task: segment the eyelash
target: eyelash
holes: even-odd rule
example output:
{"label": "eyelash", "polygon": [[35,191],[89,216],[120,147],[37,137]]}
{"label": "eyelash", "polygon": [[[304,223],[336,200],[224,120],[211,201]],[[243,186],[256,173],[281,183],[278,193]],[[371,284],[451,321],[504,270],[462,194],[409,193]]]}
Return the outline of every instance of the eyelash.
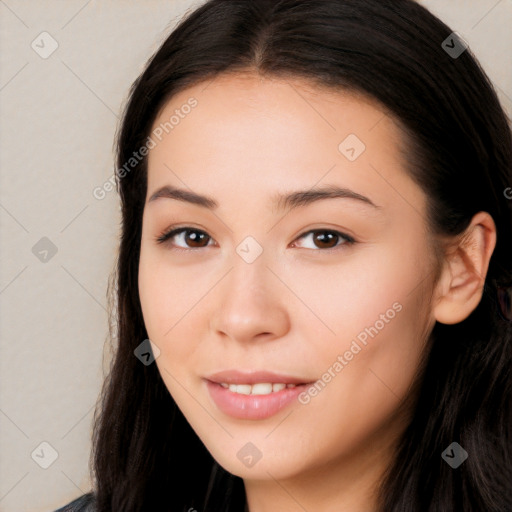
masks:
{"label": "eyelash", "polygon": [[[342,232],[331,229],[316,229],[305,232],[295,240],[299,240],[312,233],[329,233],[334,234],[345,240],[344,242],[340,243],[334,247],[324,249],[318,248],[318,251],[328,252],[342,249],[345,246],[350,246],[357,243],[354,238]],[[175,236],[186,231],[204,234],[208,237],[209,235],[205,232],[201,230],[193,228],[189,226],[174,228],[161,234],[155,239],[158,244],[166,244]],[[200,250],[208,246],[197,248],[185,248],[173,246],[172,250],[187,252]]]}

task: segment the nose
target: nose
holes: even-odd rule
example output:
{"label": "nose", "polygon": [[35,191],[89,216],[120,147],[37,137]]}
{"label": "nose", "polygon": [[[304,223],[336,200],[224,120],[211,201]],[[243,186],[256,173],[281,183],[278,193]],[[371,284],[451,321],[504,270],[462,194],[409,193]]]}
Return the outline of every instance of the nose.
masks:
{"label": "nose", "polygon": [[241,343],[245,343],[257,340],[271,340],[283,337],[290,328],[290,317],[286,305],[290,300],[290,293],[283,284],[267,266],[266,260],[262,257],[251,263],[247,263],[236,256],[233,267],[216,288],[215,305],[210,322],[210,327],[214,335],[232,339]]}

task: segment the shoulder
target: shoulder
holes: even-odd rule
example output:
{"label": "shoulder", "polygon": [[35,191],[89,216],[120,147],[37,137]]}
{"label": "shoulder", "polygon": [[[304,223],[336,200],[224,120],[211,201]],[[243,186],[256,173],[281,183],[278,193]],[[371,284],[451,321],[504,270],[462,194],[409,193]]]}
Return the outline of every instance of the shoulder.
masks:
{"label": "shoulder", "polygon": [[90,492],[81,496],[64,506],[54,512],[95,512],[94,496],[92,492]]}

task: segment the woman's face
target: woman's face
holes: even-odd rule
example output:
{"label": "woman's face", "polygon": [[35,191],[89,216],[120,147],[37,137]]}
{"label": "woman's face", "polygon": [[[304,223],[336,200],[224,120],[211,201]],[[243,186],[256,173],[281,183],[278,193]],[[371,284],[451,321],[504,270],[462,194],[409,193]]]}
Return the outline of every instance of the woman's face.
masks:
{"label": "woman's face", "polygon": [[[296,80],[270,80],[248,75],[224,75],[211,82],[194,86],[173,97],[154,123],[148,159],[148,188],[144,212],[139,273],[140,300],[148,336],[161,352],[155,362],[171,395],[206,447],[225,469],[248,480],[293,478],[323,466],[332,468],[349,463],[352,472],[373,470],[405,423],[398,409],[416,375],[426,336],[435,322],[428,300],[433,290],[433,250],[425,227],[426,197],[407,175],[399,152],[400,136],[397,126],[373,102],[345,93],[329,92]],[[156,239],[175,228],[188,228],[159,243]]]}

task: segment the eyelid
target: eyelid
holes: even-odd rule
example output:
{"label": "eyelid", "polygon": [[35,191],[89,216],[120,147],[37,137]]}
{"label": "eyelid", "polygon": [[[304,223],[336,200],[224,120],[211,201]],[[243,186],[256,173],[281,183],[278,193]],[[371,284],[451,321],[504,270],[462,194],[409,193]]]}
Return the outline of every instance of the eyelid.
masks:
{"label": "eyelid", "polygon": [[[338,250],[345,246],[349,246],[358,242],[353,236],[334,228],[323,227],[319,227],[304,231],[294,239],[293,244],[307,235],[317,232],[323,232],[334,233],[345,241],[330,248],[325,248],[309,249],[318,252],[328,252]],[[154,239],[159,244],[164,244],[169,243],[169,240],[175,236],[187,231],[197,232],[206,235],[210,240],[214,240],[207,232],[202,229],[187,225],[181,226],[172,226]],[[194,248],[186,248],[173,246],[171,250],[191,252],[208,247],[208,245],[204,247]]]}

